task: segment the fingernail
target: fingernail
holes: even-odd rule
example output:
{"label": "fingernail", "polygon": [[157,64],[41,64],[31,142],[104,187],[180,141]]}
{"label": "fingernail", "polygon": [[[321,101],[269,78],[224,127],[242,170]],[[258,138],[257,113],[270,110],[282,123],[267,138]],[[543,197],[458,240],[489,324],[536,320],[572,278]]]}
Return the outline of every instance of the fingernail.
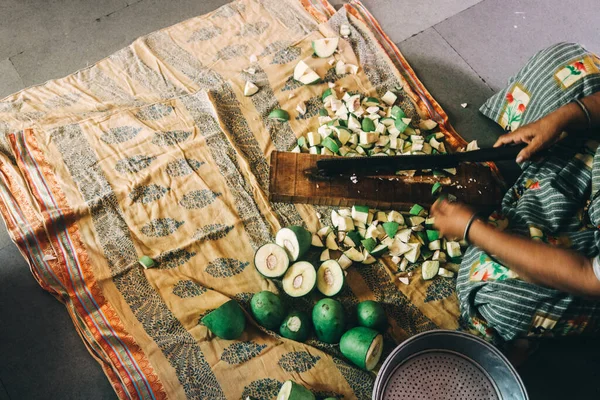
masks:
{"label": "fingernail", "polygon": [[522,156],[518,156],[516,159],[516,162],[519,163],[523,162],[523,158]]}

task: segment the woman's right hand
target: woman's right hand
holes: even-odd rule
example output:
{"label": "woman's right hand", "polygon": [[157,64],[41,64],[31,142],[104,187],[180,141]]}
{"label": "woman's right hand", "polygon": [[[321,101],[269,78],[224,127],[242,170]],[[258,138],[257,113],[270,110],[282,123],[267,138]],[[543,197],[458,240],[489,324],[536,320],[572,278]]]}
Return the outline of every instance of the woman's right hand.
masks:
{"label": "woman's right hand", "polygon": [[563,131],[563,123],[551,114],[539,120],[523,126],[512,132],[500,136],[493,147],[497,147],[509,144],[514,144],[527,143],[528,145],[520,151],[516,158],[516,162],[520,163],[529,159],[535,154],[549,147],[558,141]]}

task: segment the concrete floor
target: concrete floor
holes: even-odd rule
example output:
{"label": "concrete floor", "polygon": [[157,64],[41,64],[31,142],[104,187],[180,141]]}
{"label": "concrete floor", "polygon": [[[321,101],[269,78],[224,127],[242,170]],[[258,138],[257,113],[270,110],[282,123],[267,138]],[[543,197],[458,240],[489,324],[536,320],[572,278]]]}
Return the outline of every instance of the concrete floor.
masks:
{"label": "concrete floor", "polygon": [[[597,22],[597,0],[579,0],[576,5],[559,0],[443,0],[363,0],[404,54],[426,86],[447,111],[455,127],[467,140],[478,139],[481,145],[490,145],[501,129],[477,113],[478,106],[505,82],[538,49],[559,41],[577,41],[600,54],[600,26]],[[228,1],[218,0],[0,0],[0,98],[22,88],[66,75],[87,66],[125,46],[139,36],[210,11]],[[33,279],[23,259],[2,227],[0,233],[0,399],[114,399],[115,395],[97,363],[89,356],[62,306],[42,290]],[[542,343],[540,350],[520,369],[532,399],[599,398],[600,347],[597,341],[561,342]],[[465,109],[459,106],[465,102],[470,105]]]}

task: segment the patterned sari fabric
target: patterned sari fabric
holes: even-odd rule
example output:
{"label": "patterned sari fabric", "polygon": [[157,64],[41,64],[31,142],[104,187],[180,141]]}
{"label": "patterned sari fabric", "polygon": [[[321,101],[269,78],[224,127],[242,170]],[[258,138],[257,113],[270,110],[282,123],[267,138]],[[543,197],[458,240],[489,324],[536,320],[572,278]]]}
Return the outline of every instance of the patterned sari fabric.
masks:
{"label": "patterned sari fabric", "polygon": [[[256,325],[248,314],[248,326],[239,341],[217,339],[199,321],[203,316],[233,298],[247,310],[252,294],[265,289],[280,293],[290,308],[309,311],[317,298],[290,299],[284,296],[277,282],[262,278],[251,265],[255,249],[269,241],[281,226],[301,223],[314,231],[319,225],[315,211],[330,216],[328,208],[268,202],[268,156],[275,149],[289,151],[297,136],[317,127],[316,115],[325,84],[302,87],[291,78],[296,61],[311,57],[311,40],[336,35],[342,22],[351,25],[350,39],[340,41],[340,57],[361,67],[359,74],[339,76],[325,61],[319,72],[324,81],[379,97],[389,89],[399,90],[403,109],[415,120],[434,117],[453,147],[465,144],[449,125],[445,113],[424,89],[400,53],[358,1],[335,12],[329,4],[294,0],[239,0],[202,17],[195,18],[136,40],[133,44],[94,65],[65,78],[19,92],[0,101],[0,209],[11,234],[40,285],[64,303],[89,351],[99,361],[119,397],[126,398],[271,399],[286,379],[298,380],[318,394],[364,399],[370,398],[374,376],[349,365],[336,347],[311,339],[306,344],[287,340]],[[373,299],[383,303],[392,324],[385,336],[386,351],[408,336],[437,327],[457,329],[459,310],[452,280],[445,279],[401,285],[394,281],[395,266],[383,262],[350,268],[346,288],[338,297],[350,314],[358,301]],[[293,111],[300,100],[308,102],[306,116],[294,115],[288,123],[273,123],[266,116],[276,106]],[[243,97],[245,80],[254,81],[261,89],[254,97]],[[137,261],[144,254],[156,260],[158,267],[144,270]],[[243,71],[252,66],[254,74]]]}
{"label": "patterned sari fabric", "polygon": [[[504,197],[501,210],[490,218],[490,223],[502,229],[553,245],[572,249],[590,258],[597,255],[600,242],[600,204],[598,198],[600,187],[600,149],[596,140],[571,135],[553,147],[542,161],[524,163],[522,175]],[[493,340],[509,340],[524,336],[556,336],[599,333],[600,303],[522,281],[515,273],[478,248],[472,246],[466,253],[459,272],[457,287],[463,317],[473,329]],[[507,129],[512,130],[540,118],[572,100],[600,91],[600,60],[577,44],[561,43],[538,52],[509,83],[508,87],[491,98],[482,106],[481,111]]]}

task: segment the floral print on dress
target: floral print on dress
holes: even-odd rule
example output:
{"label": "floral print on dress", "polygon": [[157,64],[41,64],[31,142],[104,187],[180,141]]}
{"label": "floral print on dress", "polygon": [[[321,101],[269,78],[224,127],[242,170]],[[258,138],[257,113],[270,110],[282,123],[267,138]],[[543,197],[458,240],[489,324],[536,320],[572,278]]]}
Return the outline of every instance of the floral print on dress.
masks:
{"label": "floral print on dress", "polygon": [[562,236],[564,235],[557,236],[551,235],[546,233],[538,227],[531,225],[529,227],[529,233],[532,240],[536,241],[540,241],[551,245],[556,247],[567,248],[571,247],[571,242],[568,236]]}
{"label": "floral print on dress", "polygon": [[556,325],[553,330],[558,336],[581,335],[586,329],[589,325],[590,320],[588,316],[577,316],[570,319],[561,319]]}
{"label": "floral print on dress", "polygon": [[509,223],[509,222],[508,218],[499,212],[495,210],[488,218],[488,224],[492,225],[493,226],[497,229],[501,231],[503,231],[508,227]]}
{"label": "floral print on dress", "polygon": [[518,83],[513,86],[513,89],[506,94],[506,103],[498,121],[501,126],[507,131],[513,131],[519,127],[522,120],[522,115],[526,110],[530,100],[530,96],[522,86]]}
{"label": "floral print on dress", "polygon": [[496,333],[493,329],[489,327],[486,321],[473,315],[468,322],[469,328],[475,332],[470,332],[473,334],[481,337],[488,342],[495,343],[497,339]]}
{"label": "floral print on dress", "polygon": [[539,181],[535,181],[531,179],[527,179],[525,182],[519,183],[512,188],[515,193],[516,198],[519,199],[523,195],[526,190],[537,190],[541,189],[541,185],[540,185]]}
{"label": "floral print on dress", "polygon": [[597,151],[599,143],[595,140],[587,140],[582,151],[574,156],[583,163],[588,170],[592,170],[595,155]]}
{"label": "floral print on dress", "polygon": [[554,336],[552,332],[558,322],[556,318],[552,316],[546,314],[536,313],[533,318],[528,336]]}
{"label": "floral print on dress", "polygon": [[479,259],[471,266],[470,275],[470,280],[483,282],[490,281],[500,281],[508,279],[513,279],[518,277],[518,275],[508,268],[499,263],[484,253],[481,253]]}
{"label": "floral print on dress", "polygon": [[567,89],[584,77],[594,73],[598,73],[598,70],[592,59],[588,56],[579,58],[572,61],[566,65],[559,68],[553,76],[561,88]]}
{"label": "floral print on dress", "polygon": [[544,241],[546,240],[546,236],[543,231],[539,228],[533,225],[529,226],[529,231],[531,239],[535,241]]}
{"label": "floral print on dress", "polygon": [[545,242],[553,246],[558,247],[565,248],[569,248],[572,246],[572,242],[570,238],[567,236],[560,236],[546,235],[545,240],[546,238]]}

